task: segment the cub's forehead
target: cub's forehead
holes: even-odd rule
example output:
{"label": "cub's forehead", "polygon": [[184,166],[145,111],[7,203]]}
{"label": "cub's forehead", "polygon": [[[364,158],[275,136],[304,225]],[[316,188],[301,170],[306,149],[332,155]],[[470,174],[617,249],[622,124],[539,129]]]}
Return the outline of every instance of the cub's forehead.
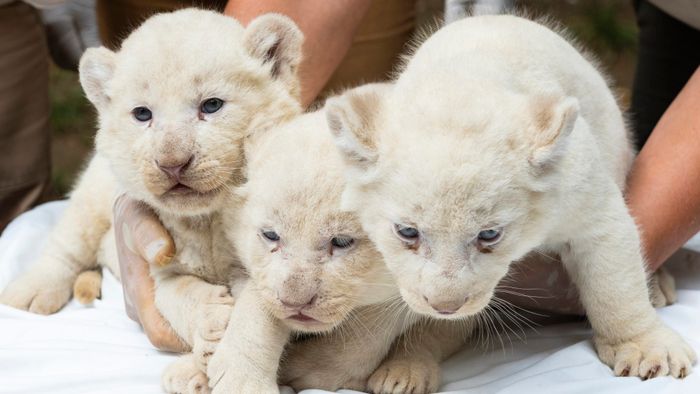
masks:
{"label": "cub's forehead", "polygon": [[351,223],[358,229],[360,225],[350,219],[354,216],[341,211],[341,196],[345,185],[344,164],[333,143],[323,110],[299,116],[285,124],[277,126],[253,138],[248,147],[248,182],[246,186],[246,196],[252,209],[256,210],[259,218],[265,218],[288,230],[306,228],[310,230]]}
{"label": "cub's forehead", "polygon": [[244,28],[234,19],[209,11],[188,9],[170,13],[162,14],[152,17],[132,33],[123,43],[117,54],[115,74],[115,78],[157,77],[176,78],[184,75],[193,76],[198,75],[205,77],[209,74],[220,74],[231,71],[255,70],[252,60],[243,47]]}
{"label": "cub's forehead", "polygon": [[356,235],[361,233],[361,225],[354,214],[341,210],[340,195],[324,194],[331,190],[304,188],[283,187],[284,191],[277,188],[265,190],[257,189],[248,194],[248,200],[246,204],[246,214],[254,225],[273,228],[287,237],[304,238],[310,237],[314,239],[341,233],[349,235]]}
{"label": "cub's forehead", "polygon": [[390,220],[417,225],[424,229],[437,232],[460,231],[483,225],[490,220],[500,220],[501,209],[512,205],[511,199],[518,194],[517,182],[513,182],[513,174],[501,171],[484,163],[479,163],[480,157],[474,157],[472,162],[440,161],[434,166],[428,165],[422,160],[422,165],[417,162],[392,170],[393,176],[386,178],[367,189],[372,191],[372,204],[378,204],[383,215]]}

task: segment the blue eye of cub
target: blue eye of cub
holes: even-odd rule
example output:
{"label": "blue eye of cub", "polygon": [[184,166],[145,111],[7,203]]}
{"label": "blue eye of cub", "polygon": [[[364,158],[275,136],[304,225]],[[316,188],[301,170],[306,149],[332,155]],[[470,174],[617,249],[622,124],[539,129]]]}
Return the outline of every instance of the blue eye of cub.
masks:
{"label": "blue eye of cub", "polygon": [[201,103],[200,107],[200,111],[203,113],[209,114],[217,112],[223,105],[224,101],[218,98],[209,98]]}
{"label": "blue eye of cub", "polygon": [[152,114],[151,110],[146,107],[137,107],[132,110],[132,116],[139,121],[144,122],[148,121],[152,119]]}
{"label": "blue eye of cub", "polygon": [[353,238],[344,236],[340,236],[332,238],[331,243],[333,247],[343,249],[343,248],[347,248],[353,245],[355,240]]}
{"label": "blue eye of cub", "polygon": [[478,238],[479,240],[485,242],[492,242],[497,241],[500,237],[501,236],[501,232],[497,229],[488,229],[480,232],[479,231]]}
{"label": "blue eye of cub", "polygon": [[396,224],[395,226],[395,230],[398,235],[405,240],[412,241],[418,238],[419,234],[419,231],[415,228]]}
{"label": "blue eye of cub", "polygon": [[263,237],[270,241],[271,241],[275,242],[280,240],[280,238],[278,234],[274,231],[270,231],[263,231],[262,233]]}

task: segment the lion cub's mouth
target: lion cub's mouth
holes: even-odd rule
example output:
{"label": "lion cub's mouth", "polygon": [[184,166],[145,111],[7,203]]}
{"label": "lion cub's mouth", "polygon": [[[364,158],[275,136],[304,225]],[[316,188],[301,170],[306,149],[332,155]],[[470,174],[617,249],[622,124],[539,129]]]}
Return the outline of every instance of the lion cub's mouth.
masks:
{"label": "lion cub's mouth", "polygon": [[217,194],[223,187],[217,187],[207,191],[202,192],[182,183],[177,183],[169,188],[161,197],[165,198],[169,197],[178,198],[176,197],[185,198],[206,198],[211,197]]}
{"label": "lion cub's mouth", "polygon": [[170,188],[166,193],[176,194],[180,194],[199,193],[190,187],[181,183],[177,183],[177,184]]}
{"label": "lion cub's mouth", "polygon": [[287,319],[290,319],[304,323],[321,323],[321,322],[314,318],[304,314],[302,312],[298,312],[297,314],[287,317]]}

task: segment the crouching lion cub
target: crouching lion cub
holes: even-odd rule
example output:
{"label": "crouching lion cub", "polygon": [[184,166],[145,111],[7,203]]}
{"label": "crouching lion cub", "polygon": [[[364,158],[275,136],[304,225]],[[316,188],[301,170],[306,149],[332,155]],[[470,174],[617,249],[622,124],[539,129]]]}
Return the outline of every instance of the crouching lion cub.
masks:
{"label": "crouching lion cub", "polygon": [[[356,308],[381,302],[399,294],[378,253],[362,230],[355,215],[340,210],[340,198],[344,186],[342,159],[333,147],[323,111],[304,115],[283,126],[262,134],[246,148],[248,162],[246,182],[239,192],[246,199],[239,217],[234,216],[229,237],[235,245],[251,278],[238,298],[225,334],[208,367],[208,373],[214,392],[230,393],[277,392],[277,367],[291,332],[322,333],[333,330],[350,317]],[[369,335],[360,327],[340,327],[349,335]]]}
{"label": "crouching lion cub", "polygon": [[481,312],[492,300],[494,289],[512,264],[533,250],[557,252],[578,289],[594,333],[594,343],[600,358],[614,370],[615,375],[647,378],[668,375],[680,378],[689,374],[697,356],[682,338],[660,321],[651,304],[638,231],[623,199],[624,182],[634,156],[620,110],[602,75],[565,39],[540,24],[514,16],[484,16],[465,19],[442,28],[418,49],[390,91],[351,92],[327,103],[328,120],[337,145],[349,166],[344,205],[359,214],[363,227],[379,249],[397,282],[404,300],[415,312],[438,319],[464,319]]}
{"label": "crouching lion cub", "polygon": [[230,244],[226,242],[219,211],[225,201],[233,215],[237,209],[227,198],[242,183],[243,143],[247,136],[300,114],[299,89],[296,71],[301,55],[301,33],[288,18],[277,15],[260,16],[245,28],[233,19],[211,11],[188,9],[152,17],[130,35],[116,53],[105,48],[89,49],[80,61],[80,78],[84,91],[99,112],[99,129],[96,136],[96,153],[71,195],[68,208],[52,233],[39,260],[1,294],[0,302],[36,313],[54,313],[69,300],[73,284],[80,273],[103,264],[118,276],[112,221],[112,201],[121,192],[152,207],[172,236],[178,249],[170,265],[150,267],[156,282],[155,302],[157,307],[181,338],[203,357],[211,353],[227,323],[233,301],[228,288],[233,277],[242,282],[245,276]]}

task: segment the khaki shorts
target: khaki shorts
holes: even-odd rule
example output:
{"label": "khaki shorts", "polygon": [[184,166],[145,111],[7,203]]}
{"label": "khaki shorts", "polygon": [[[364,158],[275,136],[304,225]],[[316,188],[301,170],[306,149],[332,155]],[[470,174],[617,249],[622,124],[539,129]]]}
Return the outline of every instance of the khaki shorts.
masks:
{"label": "khaki shorts", "polygon": [[14,2],[0,7],[0,233],[13,218],[37,203],[44,196],[50,177],[50,151],[48,77],[49,58],[43,28],[37,12],[30,6],[22,2]]}

